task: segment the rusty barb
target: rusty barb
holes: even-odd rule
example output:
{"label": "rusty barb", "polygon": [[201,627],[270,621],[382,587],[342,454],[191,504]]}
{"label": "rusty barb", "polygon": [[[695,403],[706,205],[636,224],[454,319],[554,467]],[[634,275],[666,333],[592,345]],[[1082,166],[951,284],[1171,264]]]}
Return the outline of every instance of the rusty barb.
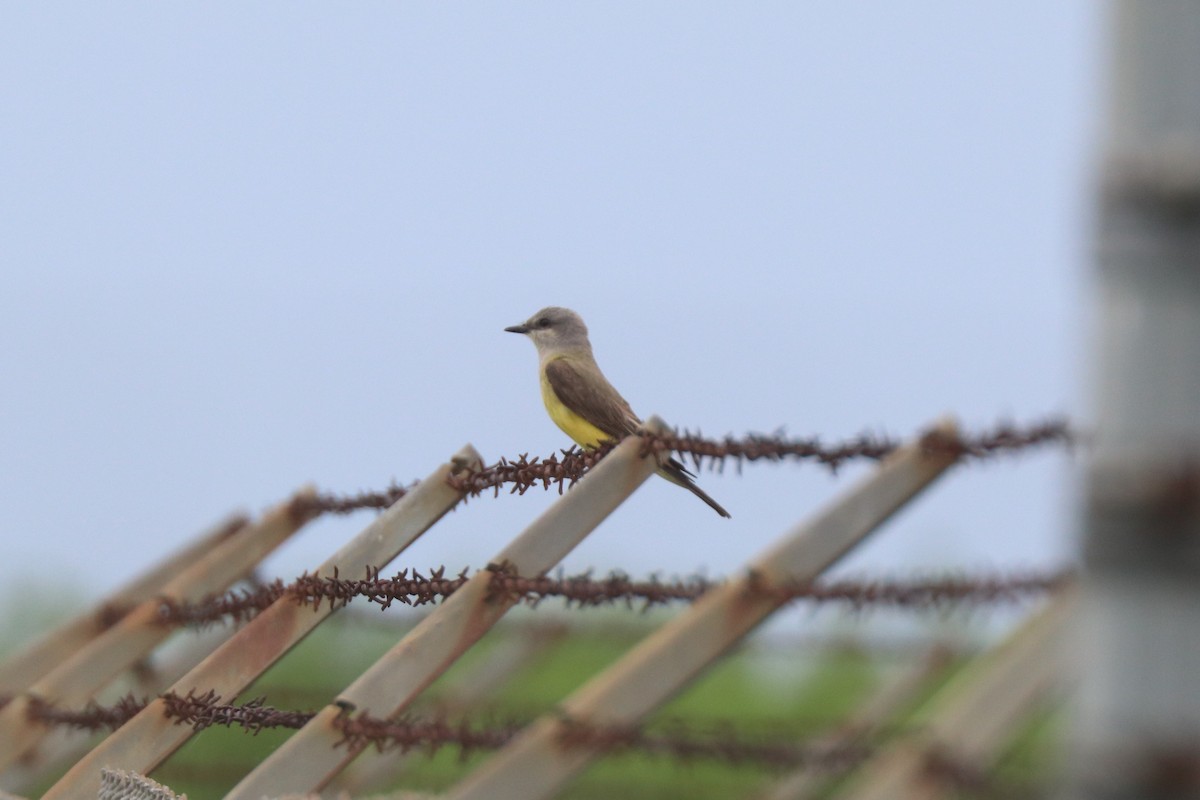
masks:
{"label": "rusty barb", "polygon": [[565,718],[559,742],[566,749],[578,748],[597,749],[610,753],[633,751],[643,754],[660,756],[685,762],[700,759],[721,761],[733,765],[753,764],[778,769],[802,767],[835,773],[851,770],[867,759],[875,749],[866,743],[850,741],[838,744],[797,742],[794,737],[784,735],[771,738],[760,736],[750,738],[739,732],[732,722],[720,721],[707,725],[704,732],[698,733],[679,720],[672,721],[663,732],[651,733],[639,727],[596,726]]}
{"label": "rusty barb", "polygon": [[[380,578],[379,568],[368,568],[363,579],[343,579],[336,573],[324,577],[305,574],[288,585],[279,580],[255,588],[216,594],[191,604],[163,598],[159,611],[160,622],[175,626],[201,626],[226,621],[244,623],[282,597],[289,596],[302,605],[343,607],[356,598],[364,598],[386,610],[394,603],[410,606],[433,604],[451,595],[471,579],[467,569],[448,576],[444,566],[425,573],[406,569],[389,578]],[[1018,601],[1026,596],[1048,593],[1064,586],[1072,578],[1073,570],[1062,569],[1048,572],[993,573],[977,575],[949,574],[911,579],[867,579],[769,586],[750,580],[751,591],[774,594],[781,603],[802,601],[843,604],[853,609],[884,606],[913,609],[941,608],[950,605],[979,605]],[[696,576],[666,581],[655,576],[637,581],[618,571],[597,579],[589,572],[573,576],[520,576],[508,565],[489,564],[486,570],[492,573],[489,596],[535,606],[551,597],[565,600],[568,607],[580,608],[619,604],[643,610],[676,602],[692,602],[725,582]]]}
{"label": "rusty barb", "polygon": [[[682,434],[639,433],[644,443],[644,455],[673,453],[696,469],[722,472],[731,460],[739,473],[746,462],[813,461],[834,471],[852,460],[882,460],[900,446],[900,441],[867,433],[840,443],[823,445],[817,437],[790,439],[781,435],[751,435],[741,438],[708,439],[685,430]],[[572,448],[544,458],[523,454],[515,460],[505,459],[479,470],[460,472],[447,480],[455,488],[474,497],[491,490],[495,496],[507,485],[510,493],[522,494],[537,485],[546,490],[555,486],[560,494],[576,482],[615,446],[608,444],[590,452]],[[952,437],[937,432],[925,434],[922,445],[931,452],[950,452],[959,457],[983,459],[1047,444],[1070,444],[1078,439],[1064,419],[1053,419],[1023,427],[1004,422],[976,435]]]}
{"label": "rusty barb", "polygon": [[276,709],[265,705],[265,698],[255,698],[240,706],[220,704],[220,696],[211,690],[198,695],[193,689],[184,697],[171,691],[161,696],[166,706],[165,713],[167,717],[192,727],[198,731],[214,725],[227,727],[238,726],[254,734],[269,728],[283,728],[300,729],[314,716],[314,712]]}
{"label": "rusty barb", "polygon": [[117,700],[112,706],[101,706],[93,700],[89,701],[82,710],[61,709],[38,697],[31,697],[28,712],[29,717],[45,724],[92,732],[100,730],[115,730],[137,714],[145,707],[146,702],[135,698],[131,693]]}
{"label": "rusty barb", "polygon": [[373,746],[380,752],[393,749],[405,754],[414,748],[422,748],[430,755],[448,744],[460,747],[460,755],[464,760],[477,751],[497,750],[508,743],[523,728],[521,724],[510,722],[487,726],[474,725],[466,719],[453,723],[441,718],[424,719],[413,716],[405,716],[395,720],[380,719],[367,714],[353,716],[348,714],[333,722],[343,735],[334,745],[356,751],[364,746]]}
{"label": "rusty barb", "polygon": [[292,503],[290,511],[297,518],[307,520],[327,513],[345,515],[361,509],[384,510],[405,496],[416,484],[401,486],[393,482],[389,487],[381,491],[369,491],[345,496],[328,493],[322,493],[309,496],[298,496]]}
{"label": "rusty barb", "polygon": [[[805,766],[834,771],[850,769],[863,761],[874,749],[860,742],[831,748],[828,743],[806,744],[785,731],[752,737],[738,731],[733,721],[716,721],[697,731],[679,719],[667,722],[659,732],[649,733],[638,727],[605,727],[568,720],[561,741],[564,748],[596,748],[611,752],[634,752],[684,761],[703,759],[778,768]],[[406,716],[392,720],[349,711],[333,722],[343,734],[336,747],[374,746],[378,751],[424,749],[429,755],[446,746],[457,746],[465,759],[475,752],[501,749],[528,724],[520,721],[486,722],[464,718],[453,722],[443,717]],[[212,690],[201,693],[192,690],[185,697],[171,692],[162,695],[167,717],[200,731],[211,726],[239,727],[253,734],[273,728],[299,729],[315,716],[315,712],[272,708],[260,696],[241,705],[223,704]],[[93,731],[118,728],[149,703],[128,695],[109,708],[91,702],[81,711],[65,711],[40,702],[29,712],[43,723]]]}

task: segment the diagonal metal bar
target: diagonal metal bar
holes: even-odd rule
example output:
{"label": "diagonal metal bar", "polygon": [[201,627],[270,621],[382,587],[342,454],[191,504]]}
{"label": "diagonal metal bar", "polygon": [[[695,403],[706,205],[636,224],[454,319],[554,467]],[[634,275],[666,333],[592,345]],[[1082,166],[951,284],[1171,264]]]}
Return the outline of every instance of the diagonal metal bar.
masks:
{"label": "diagonal metal bar", "polygon": [[[845,721],[820,739],[819,744],[832,752],[846,747],[878,730],[936,677],[945,671],[953,659],[953,650],[939,643],[925,657],[910,666],[892,680],[885,683]],[[806,765],[773,782],[770,786],[754,795],[757,800],[813,800],[836,777],[828,772],[813,769]]]}
{"label": "diagonal metal bar", "polygon": [[[121,677],[123,680],[110,685],[98,699],[103,705],[127,692],[137,697],[153,696],[167,689],[172,683],[206,657],[217,646],[235,633],[237,628],[223,627],[194,633],[186,637],[164,662],[155,658],[153,664],[142,663]],[[18,792],[27,791],[32,787],[48,785],[50,780],[62,774],[88,752],[95,743],[95,737],[92,732],[71,729],[60,726],[43,740],[36,750],[27,752],[20,761],[5,773],[3,783],[5,789]]]}
{"label": "diagonal metal bar", "polygon": [[[190,690],[214,691],[229,703],[250,683],[336,610],[328,603],[317,609],[297,604],[291,597],[277,600],[171,687],[170,691],[185,696]],[[317,568],[317,574],[331,574],[336,570],[350,571],[385,565],[416,540],[461,500],[463,494],[449,486],[446,478],[462,469],[477,469],[482,460],[469,444],[373,521],[370,525]],[[45,794],[43,798],[91,798],[99,791],[101,767],[115,768],[150,773],[195,733],[190,727],[176,724],[165,715],[165,703],[159,698],[93,749]]]}
{"label": "diagonal metal bar", "polygon": [[[171,634],[171,627],[162,625],[158,617],[159,599],[151,598],[143,601],[106,632],[90,641],[16,697],[0,713],[0,771],[8,768],[24,754],[33,750],[50,729],[30,718],[31,705],[40,702],[71,705],[81,704],[153,649]],[[258,521],[241,529],[189,564],[162,587],[161,596],[179,600],[196,600],[208,593],[222,590],[246,574],[311,518],[311,513],[297,511],[312,492],[310,488],[268,512]]]}
{"label": "diagonal metal bar", "polygon": [[839,796],[854,800],[929,800],[959,796],[952,782],[931,780],[930,764],[934,758],[981,767],[993,760],[996,750],[1008,740],[1033,703],[1062,678],[1071,623],[1075,620],[1078,590],[1070,586],[1053,599],[1048,606],[1021,625],[1007,640],[966,668],[934,697],[928,710],[917,716],[918,733],[880,751],[862,770],[862,774]]}
{"label": "diagonal metal bar", "polygon": [[235,515],[228,518],[189,542],[183,547],[109,596],[89,611],[66,622],[16,653],[0,665],[0,694],[13,694],[25,689],[92,639],[107,630],[137,604],[161,592],[168,581],[201,556],[248,524],[244,515]]}
{"label": "diagonal metal bar", "polygon": [[[541,718],[451,790],[447,797],[462,800],[472,798],[535,800],[552,796],[600,753],[597,748],[564,744],[572,721],[599,726],[632,726],[683,688],[785,601],[770,588],[790,582],[812,580],[842,557],[956,461],[953,448],[929,447],[922,441],[905,446],[889,456],[875,473],[808,523],[800,525],[750,565],[746,577],[719,587],[700,599],[691,609],[658,629],[616,663],[584,685],[561,705],[561,713]],[[948,420],[927,436],[943,441],[956,438],[957,428]]]}
{"label": "diagonal metal bar", "polygon": [[[501,689],[523,673],[529,665],[545,656],[549,650],[567,636],[569,628],[564,624],[556,626],[532,626],[507,636],[487,653],[487,657],[462,674],[455,675],[452,684],[442,686],[434,705],[437,716],[465,716],[483,710]],[[419,750],[402,754],[368,748],[326,788],[326,794],[355,797],[382,790],[422,755]]]}
{"label": "diagonal metal bar", "polygon": [[[227,800],[258,800],[263,797],[321,789],[363,750],[366,745],[335,748],[343,737],[337,722],[349,710],[371,711],[375,716],[393,716],[405,708],[505,614],[518,598],[491,596],[492,572],[481,570],[422,621],[340,695],[247,776],[227,796]],[[539,575],[553,567],[645,481],[656,470],[656,459],[642,456],[643,442],[637,437],[628,437],[592,469],[567,495],[556,502],[495,557],[494,563],[506,563],[523,575]],[[656,433],[666,427],[654,417],[645,426]]]}

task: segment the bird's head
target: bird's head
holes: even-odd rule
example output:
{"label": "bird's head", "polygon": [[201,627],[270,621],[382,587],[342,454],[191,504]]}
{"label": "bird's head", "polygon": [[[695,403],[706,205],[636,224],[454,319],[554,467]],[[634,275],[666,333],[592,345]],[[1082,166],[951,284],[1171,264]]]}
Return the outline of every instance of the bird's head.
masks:
{"label": "bird's head", "polygon": [[572,310],[554,306],[541,309],[523,323],[505,328],[505,331],[527,335],[533,342],[540,353],[553,350],[580,349],[590,349],[587,327],[580,316]]}

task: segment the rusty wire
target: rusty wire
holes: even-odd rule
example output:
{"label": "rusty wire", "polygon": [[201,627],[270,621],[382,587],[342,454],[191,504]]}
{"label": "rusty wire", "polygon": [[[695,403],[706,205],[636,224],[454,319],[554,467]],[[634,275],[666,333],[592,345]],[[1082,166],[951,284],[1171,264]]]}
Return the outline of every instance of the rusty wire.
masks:
{"label": "rusty wire", "polygon": [[289,588],[280,578],[268,583],[261,583],[251,588],[230,590],[222,593],[210,594],[193,603],[168,597],[159,597],[158,618],[161,623],[171,625],[188,625],[198,627],[225,620],[238,624],[245,623],[289,592]]}
{"label": "rusty wire", "polygon": [[62,709],[38,697],[30,697],[27,712],[29,719],[45,724],[65,727],[91,732],[102,730],[115,730],[141,711],[146,706],[146,701],[137,699],[132,694],[128,694],[109,706],[102,706],[92,699],[80,710]]}
{"label": "rusty wire", "polygon": [[370,602],[379,604],[382,609],[387,609],[395,602],[413,606],[428,604],[447,597],[468,581],[467,569],[451,577],[446,578],[446,567],[431,569],[427,577],[415,569],[404,569],[391,578],[379,578],[379,567],[367,567],[365,578],[360,580],[344,580],[339,578],[336,568],[333,576],[326,577],[303,575],[292,585],[290,592],[299,602],[319,608],[324,600],[335,608],[344,606],[357,597],[364,597]]}
{"label": "rusty wire", "polygon": [[158,618],[163,624],[201,626],[228,619],[238,623],[247,621],[282,597],[291,596],[298,604],[311,605],[318,610],[325,602],[334,608],[341,608],[355,598],[363,597],[385,609],[397,602],[412,606],[426,605],[448,596],[468,580],[466,570],[453,577],[445,578],[445,567],[431,570],[427,577],[416,570],[404,570],[390,578],[380,578],[378,567],[368,567],[364,579],[342,579],[336,567],[332,576],[302,575],[289,585],[277,580],[257,587],[210,595],[195,602],[184,602],[169,598],[160,598]]}
{"label": "rusty wire", "polygon": [[381,719],[365,714],[354,715],[346,714],[334,721],[342,735],[334,747],[358,748],[371,746],[380,752],[396,750],[404,754],[418,747],[432,755],[445,746],[454,745],[459,748],[461,757],[465,759],[478,750],[497,750],[507,744],[524,726],[512,722],[486,726],[474,725],[466,719],[454,723],[442,718],[423,718],[407,715],[396,720]]}
{"label": "rusty wire", "polygon": [[329,493],[323,493],[296,497],[291,503],[290,510],[295,517],[302,519],[311,519],[326,513],[345,515],[361,509],[385,510],[415,488],[415,483],[402,487],[394,482],[382,491],[367,491],[352,495],[340,495]]}
{"label": "rusty wire", "polygon": [[593,451],[581,451],[577,448],[568,449],[544,458],[535,456],[531,459],[527,453],[520,455],[515,461],[503,457],[495,464],[475,470],[449,476],[446,481],[454,488],[471,496],[478,496],[490,488],[497,497],[502,486],[511,485],[510,493],[523,494],[529,489],[539,484],[546,490],[555,485],[560,495],[614,448],[608,443]]}
{"label": "rusty wire", "polygon": [[227,727],[238,726],[254,734],[269,728],[282,728],[299,729],[315,716],[314,712],[277,709],[265,705],[265,698],[255,698],[240,706],[220,703],[220,697],[212,690],[202,693],[192,690],[184,697],[172,692],[161,695],[167,717],[192,727],[197,731],[216,725]]}
{"label": "rusty wire", "polygon": [[1063,568],[1047,572],[1017,572],[1009,574],[992,573],[973,576],[962,574],[904,580],[886,579],[862,580],[843,580],[820,584],[797,584],[773,587],[768,586],[760,589],[776,595],[783,602],[802,600],[843,603],[856,610],[876,605],[921,609],[938,608],[950,605],[978,605],[1016,602],[1029,595],[1049,593],[1062,588],[1075,577],[1074,569]]}
{"label": "rusty wire", "polygon": [[[390,578],[380,578],[378,568],[368,568],[363,579],[342,579],[336,570],[332,576],[303,575],[288,586],[278,580],[260,587],[211,595],[193,604],[162,598],[158,617],[163,624],[201,626],[227,620],[243,623],[283,596],[316,608],[327,602],[337,609],[360,597],[386,608],[398,603],[414,607],[438,602],[452,594],[469,580],[468,569],[448,576],[445,566],[424,573],[406,568]],[[910,579],[865,579],[769,586],[752,574],[749,591],[774,595],[780,603],[803,601],[844,604],[855,610],[879,606],[920,609],[1013,602],[1030,595],[1054,591],[1071,579],[1073,572],[1067,569],[1043,572],[994,573],[977,575],[951,574]],[[564,599],[569,607],[593,607],[617,604],[645,609],[675,602],[691,602],[726,582],[694,576],[665,582],[654,576],[637,581],[618,571],[597,579],[590,574],[520,577],[509,566],[490,564],[490,598],[535,606],[550,598]]]}
{"label": "rusty wire", "polygon": [[[692,462],[697,469],[706,466],[720,473],[731,459],[739,472],[745,463],[759,461],[812,460],[835,471],[849,460],[880,460],[902,444],[890,438],[867,434],[839,443],[824,446],[817,437],[793,440],[780,435],[752,435],[741,438],[729,436],[716,440],[687,432],[658,434],[642,432],[643,454],[672,452]],[[510,486],[510,492],[520,494],[539,484],[545,489],[555,486],[561,495],[614,447],[610,444],[593,451],[565,450],[545,458],[523,454],[515,460],[503,458],[483,469],[461,471],[446,478],[449,485],[474,497],[490,489],[497,495],[502,486]],[[1006,422],[980,434],[950,438],[938,433],[926,434],[921,441],[928,450],[952,451],[959,456],[983,458],[1010,451],[1017,451],[1046,443],[1071,443],[1074,438],[1065,420],[1056,419],[1021,428]],[[343,515],[362,509],[384,510],[413,490],[416,482],[403,486],[393,483],[382,491],[366,491],[350,495],[324,493],[294,498],[289,509],[297,519],[308,520],[328,513]]]}
{"label": "rusty wire", "polygon": [[[872,750],[869,746],[858,744],[836,747],[799,743],[784,735],[775,739],[751,738],[739,732],[731,722],[720,723],[699,734],[681,720],[672,721],[663,732],[649,733],[638,727],[597,726],[566,719],[561,742],[565,748],[589,747],[609,752],[635,752],[686,761],[700,759],[723,761],[734,765],[751,764],[779,768],[803,765],[837,771],[858,765]],[[506,744],[526,726],[521,722],[481,724],[465,718],[455,722],[440,717],[426,718],[408,715],[392,721],[348,710],[333,722],[343,735],[335,745],[355,748],[371,746],[380,751],[422,749],[430,755],[448,745],[457,746],[464,758],[477,751],[498,749]],[[268,728],[300,728],[314,716],[314,712],[281,710],[266,706],[261,697],[240,706],[222,705],[214,692],[163,695],[169,717],[200,730],[215,725],[242,727],[254,734]]]}
{"label": "rusty wire", "polygon": [[[759,461],[812,460],[835,471],[849,460],[880,460],[902,444],[890,438],[867,434],[833,445],[823,445],[817,437],[790,440],[781,434],[709,439],[686,430],[681,433],[641,433],[644,454],[672,452],[692,462],[698,470],[706,466],[720,473],[731,459],[739,472],[745,463]],[[477,470],[462,470],[446,478],[450,485],[475,497],[490,489],[497,495],[502,486],[510,486],[510,492],[520,494],[539,484],[545,489],[555,486],[561,495],[614,447],[609,443],[592,452],[572,448],[544,458],[523,454],[515,460],[501,458],[497,463]],[[1021,428],[1004,422],[977,435],[950,437],[935,432],[924,435],[922,442],[927,449],[982,459],[1003,452],[1022,450],[1045,443],[1071,443],[1075,438],[1065,420],[1055,419]],[[346,495],[323,493],[294,497],[289,508],[294,517],[306,521],[325,514],[348,514],[361,509],[385,510],[412,490],[417,482],[404,486],[393,483],[383,490]],[[240,519],[230,532],[245,523]]]}
{"label": "rusty wire", "polygon": [[[642,432],[643,455],[673,453],[687,461],[698,471],[706,467],[721,473],[730,460],[738,471],[748,462],[813,461],[835,471],[851,460],[881,460],[903,444],[891,438],[867,434],[839,443],[824,446],[818,437],[791,439],[779,434],[770,436],[753,434],[742,438],[727,436],[721,439],[709,439],[686,431],[679,433],[658,434]],[[526,453],[514,460],[502,458],[494,464],[478,470],[450,476],[447,480],[456,489],[477,496],[489,490],[498,495],[502,486],[509,486],[510,493],[522,494],[539,484],[544,490],[555,486],[561,495],[615,446],[608,444],[595,450],[584,451],[574,448],[544,457],[531,457]],[[1053,419],[1023,427],[1003,422],[989,430],[973,435],[951,436],[938,432],[926,433],[921,440],[923,447],[934,452],[950,452],[959,457],[982,459],[1050,443],[1071,444],[1076,438],[1064,419]]]}
{"label": "rusty wire", "polygon": [[685,762],[700,759],[721,761],[733,765],[753,764],[778,769],[803,766],[824,771],[841,772],[855,767],[871,754],[875,748],[862,742],[848,742],[832,745],[828,742],[806,743],[787,735],[769,739],[762,737],[748,737],[729,722],[720,722],[706,726],[706,731],[698,733],[681,720],[672,720],[662,732],[647,732],[640,726],[597,726],[565,718],[559,740],[565,749],[583,747],[601,750],[607,753],[630,751],[665,757]]}
{"label": "rusty wire", "polygon": [[[704,759],[734,765],[753,765],[774,769],[805,767],[838,774],[857,767],[877,749],[871,742],[860,740],[831,745],[828,741],[804,742],[785,732],[749,737],[729,720],[718,720],[699,727],[679,719],[670,720],[653,733],[640,726],[602,726],[562,717],[563,729],[559,740],[564,749],[587,747],[613,754],[632,752],[684,762]],[[373,747],[379,751],[420,749],[431,755],[446,746],[457,746],[463,759],[475,752],[499,749],[510,742],[528,723],[517,721],[479,723],[467,717],[453,722],[445,718],[408,715],[391,721],[348,709],[333,722],[342,734],[335,747]],[[300,729],[315,716],[315,712],[272,708],[260,696],[241,705],[222,704],[216,692],[191,690],[186,696],[171,692],[161,695],[167,717],[199,731],[212,726],[239,727],[254,735],[268,728]],[[146,707],[149,701],[127,695],[108,708],[91,701],[81,710],[63,710],[41,700],[30,703],[29,718],[45,724],[90,731],[115,730]],[[930,745],[923,765],[929,776],[978,793],[994,789],[985,770]]]}

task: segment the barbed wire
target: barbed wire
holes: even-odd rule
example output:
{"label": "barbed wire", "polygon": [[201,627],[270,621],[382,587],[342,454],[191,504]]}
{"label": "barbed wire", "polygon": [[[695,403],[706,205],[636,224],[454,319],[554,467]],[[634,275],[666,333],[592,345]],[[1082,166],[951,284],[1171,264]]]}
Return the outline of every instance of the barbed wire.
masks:
{"label": "barbed wire", "polygon": [[[301,605],[341,607],[360,597],[385,609],[396,603],[416,607],[444,600],[471,579],[467,569],[448,576],[444,565],[424,573],[406,568],[390,578],[381,578],[377,567],[368,568],[363,579],[342,579],[336,569],[332,576],[303,575],[288,585],[279,580],[253,588],[212,595],[191,604],[163,598],[158,617],[163,624],[201,626],[224,620],[243,623],[281,598],[290,597]],[[770,586],[751,575],[750,592],[773,594],[781,603],[803,601],[845,604],[857,611],[869,606],[926,609],[955,604],[995,604],[1053,591],[1071,579],[1073,571],[1065,568],[1052,571],[979,574],[947,574],[907,579],[861,579]],[[696,576],[663,582],[656,576],[638,581],[616,571],[603,578],[594,578],[592,574],[522,577],[506,565],[489,564],[485,570],[491,573],[489,597],[535,606],[550,598],[564,599],[568,607],[583,608],[617,604],[646,609],[676,602],[692,602],[727,581]]]}
{"label": "barbed wire", "polygon": [[302,519],[310,519],[327,513],[341,515],[345,515],[358,510],[367,509],[383,510],[391,506],[415,488],[417,481],[403,487],[393,482],[383,491],[366,491],[351,495],[342,495],[327,493],[296,497],[291,503],[289,511],[296,517]]}
{"label": "barbed wire", "polygon": [[[728,462],[733,461],[739,474],[745,464],[760,461],[778,462],[810,460],[836,471],[850,460],[881,460],[904,444],[896,439],[867,434],[836,444],[823,445],[818,437],[790,439],[781,434],[711,439],[686,431],[682,433],[657,434],[642,432],[643,455],[674,453],[700,471],[707,466],[711,471],[723,472]],[[573,448],[545,457],[521,455],[515,460],[504,458],[489,466],[453,475],[447,479],[451,486],[473,497],[490,490],[497,496],[503,486],[509,486],[510,493],[522,494],[538,485],[547,490],[555,486],[560,495],[614,448],[615,444],[607,444],[595,450],[585,451]],[[1005,422],[981,433],[955,436],[935,431],[925,434],[920,441],[925,449],[969,458],[984,459],[1047,444],[1072,444],[1077,438],[1064,419],[1052,419],[1022,427]]]}
{"label": "barbed wire", "polygon": [[90,699],[82,710],[61,709],[37,696],[30,697],[28,711],[29,717],[45,724],[92,732],[100,730],[115,730],[137,714],[147,705],[146,701],[137,699],[131,694],[127,694],[110,706],[103,706]]}
{"label": "barbed wire", "polygon": [[299,729],[315,716],[315,712],[280,709],[266,706],[264,697],[255,698],[241,705],[221,704],[219,695],[212,690],[198,694],[193,689],[185,697],[171,691],[160,696],[165,705],[165,715],[198,731],[216,725],[227,727],[238,726],[254,734],[269,728]]}
{"label": "barbed wire", "polygon": [[[639,726],[600,726],[562,716],[563,730],[559,740],[565,748],[592,748],[612,755],[629,752],[687,763],[696,760],[719,761],[733,766],[750,765],[779,770],[803,767],[839,775],[855,768],[877,752],[878,744],[864,739],[831,742],[827,740],[804,741],[784,731],[748,736],[730,720],[718,720],[701,726],[678,719],[669,720],[652,733]],[[484,722],[408,715],[391,721],[348,709],[333,722],[342,735],[333,747],[372,747],[381,752],[396,750],[404,753],[421,748],[429,757],[448,745],[457,747],[463,760],[477,752],[495,750],[505,746],[529,724],[524,721]],[[185,695],[169,692],[160,696],[168,718],[199,731],[212,726],[239,727],[254,735],[266,729],[301,729],[317,712],[268,707],[263,696],[240,705],[222,704],[215,691],[191,691]],[[90,700],[81,710],[61,709],[35,698],[29,706],[29,717],[43,724],[94,732],[117,729],[143,710],[150,702],[129,694],[107,707]],[[963,789],[992,796],[996,787],[982,766],[968,763],[931,743],[922,768],[931,777]],[[905,734],[904,729],[887,730],[888,737]]]}
{"label": "barbed wire", "polygon": [[[732,459],[739,474],[745,463],[760,461],[812,460],[834,471],[850,460],[881,460],[903,443],[888,437],[866,434],[839,443],[823,445],[818,437],[788,439],[781,434],[710,439],[685,430],[681,433],[655,434],[643,431],[643,454],[672,452],[691,462],[697,470],[707,467],[721,473]],[[522,494],[539,484],[545,489],[556,487],[561,495],[616,446],[609,443],[591,452],[573,448],[545,457],[531,457],[526,453],[514,459],[502,458],[494,464],[477,470],[461,469],[447,478],[449,485],[474,497],[490,489],[498,496],[501,487],[510,486],[510,493]],[[921,439],[925,448],[978,459],[1049,443],[1071,444],[1077,439],[1064,419],[1053,419],[1021,428],[1011,423],[1002,423],[980,434],[951,437],[933,431]],[[385,510],[412,490],[419,483],[415,481],[405,486],[393,483],[382,491],[365,491],[354,494],[321,493],[292,499],[289,510],[296,518],[306,521],[325,514],[345,515],[361,509]]]}
{"label": "barbed wire", "polygon": [[[687,761],[701,759],[722,761],[733,765],[752,764],[777,768],[805,766],[840,771],[857,765],[874,750],[869,745],[855,744],[831,747],[828,743],[806,744],[786,735],[750,738],[738,731],[732,722],[717,722],[700,731],[678,719],[668,723],[664,731],[648,733],[639,726],[595,726],[564,717],[563,746],[595,748],[611,753],[629,751]],[[514,721],[484,724],[465,718],[455,722],[441,717],[426,718],[410,715],[392,721],[348,710],[333,723],[343,734],[334,747],[373,747],[380,751],[421,749],[431,755],[445,746],[457,746],[465,759],[478,750],[493,750],[504,746],[528,724]],[[184,696],[170,693],[162,696],[168,717],[199,730],[216,725],[241,727],[255,734],[267,728],[300,728],[316,715],[312,712],[281,710],[266,706],[262,697],[239,706],[223,705],[214,691]]]}
{"label": "barbed wire", "polygon": [[342,734],[335,747],[357,748],[371,746],[379,752],[394,750],[404,753],[419,748],[431,756],[444,747],[453,745],[459,747],[461,758],[466,759],[476,752],[499,749],[509,742],[525,726],[512,722],[485,725],[473,724],[465,718],[455,723],[441,718],[422,719],[411,715],[391,721],[364,714],[354,715],[347,714],[336,720],[335,724]]}
{"label": "barbed wire", "polygon": [[562,721],[564,729],[560,741],[566,748],[581,747],[598,749],[610,754],[630,751],[669,758],[685,762],[701,759],[720,761],[734,766],[753,764],[775,769],[803,767],[832,772],[841,772],[851,769],[866,760],[877,748],[863,741],[849,741],[838,743],[797,741],[794,736],[778,736],[772,739],[761,737],[749,738],[726,720],[711,724],[699,735],[681,720],[670,721],[665,732],[647,732],[639,726],[596,726],[567,718]]}

